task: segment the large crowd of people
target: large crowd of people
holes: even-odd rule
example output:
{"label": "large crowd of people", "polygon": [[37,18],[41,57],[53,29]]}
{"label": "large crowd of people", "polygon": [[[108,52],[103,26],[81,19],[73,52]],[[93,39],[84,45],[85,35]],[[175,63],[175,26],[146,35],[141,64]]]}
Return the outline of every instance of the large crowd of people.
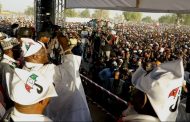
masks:
{"label": "large crowd of people", "polygon": [[[190,120],[188,113],[190,112],[189,105],[189,87],[190,61],[189,57],[190,53],[190,31],[188,26],[180,26],[154,23],[150,24],[142,23],[131,23],[133,22],[115,24],[108,21],[94,19],[88,23],[67,23],[62,27],[55,25],[50,29],[44,29],[38,33],[35,32],[33,20],[22,18],[12,19],[3,17],[0,23],[0,49],[1,68],[0,75],[0,105],[1,109],[0,114],[0,119],[7,119],[15,121],[26,121],[30,120],[35,121],[67,121],[92,121],[85,94],[91,95],[94,100],[97,101],[112,112],[124,116],[117,121],[135,121],[139,120],[146,121],[186,121]],[[97,93],[92,93],[93,89],[89,89],[83,88],[79,73],[83,74],[90,79],[101,86],[129,103],[124,109],[119,103],[115,103],[108,95]],[[175,106],[179,106],[180,110],[178,115]],[[185,103],[179,103],[180,99],[185,99]],[[169,103],[166,98],[171,99],[172,99]],[[185,104],[185,108],[181,109]]]}

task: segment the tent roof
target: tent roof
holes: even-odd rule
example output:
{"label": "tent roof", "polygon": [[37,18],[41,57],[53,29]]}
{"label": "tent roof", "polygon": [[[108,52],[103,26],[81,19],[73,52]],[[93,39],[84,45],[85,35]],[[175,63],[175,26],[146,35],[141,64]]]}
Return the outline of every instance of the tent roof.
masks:
{"label": "tent roof", "polygon": [[190,0],[65,0],[66,4],[65,5],[66,8],[84,8],[101,9],[114,10],[131,11],[137,11],[146,12],[171,13],[190,13]]}

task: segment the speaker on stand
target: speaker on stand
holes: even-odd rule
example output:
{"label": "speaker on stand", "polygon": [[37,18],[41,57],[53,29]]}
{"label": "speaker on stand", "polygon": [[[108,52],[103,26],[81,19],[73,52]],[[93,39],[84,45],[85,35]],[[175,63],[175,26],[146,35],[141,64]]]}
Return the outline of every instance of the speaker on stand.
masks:
{"label": "speaker on stand", "polygon": [[35,14],[36,30],[36,37],[40,31],[51,31],[52,26],[55,22],[55,4],[56,0],[35,0]]}

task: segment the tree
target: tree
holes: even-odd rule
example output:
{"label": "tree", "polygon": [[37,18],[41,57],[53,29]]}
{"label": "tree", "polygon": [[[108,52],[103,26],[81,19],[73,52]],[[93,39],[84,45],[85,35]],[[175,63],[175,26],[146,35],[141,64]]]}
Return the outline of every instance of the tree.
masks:
{"label": "tree", "polygon": [[149,16],[145,16],[147,17],[142,18],[142,22],[148,23],[152,23],[153,21],[151,17]]}
{"label": "tree", "polygon": [[108,19],[109,17],[109,11],[107,10],[102,10],[98,9],[100,10],[95,10],[95,11],[92,15],[93,18],[100,19]]}
{"label": "tree", "polygon": [[142,13],[138,12],[123,12],[123,13],[125,20],[130,21],[138,21],[136,22],[141,21],[142,15]]}
{"label": "tree", "polygon": [[176,13],[178,14],[170,14],[162,16],[159,18],[159,22],[162,23],[173,24],[177,24],[190,25],[190,15],[188,14],[182,14]]}
{"label": "tree", "polygon": [[190,15],[188,14],[184,14],[181,19],[182,20],[182,24],[186,25],[190,25]]}
{"label": "tree", "polygon": [[83,10],[80,14],[80,17],[85,18],[89,18],[90,17],[90,13],[88,9]]}
{"label": "tree", "polygon": [[117,23],[122,23],[124,19],[124,16],[121,14],[117,14],[114,16],[114,20],[113,21]]}
{"label": "tree", "polygon": [[68,17],[77,17],[78,15],[78,13],[73,9],[65,9],[65,16]]}
{"label": "tree", "polygon": [[158,19],[159,23],[163,23],[172,24],[176,23],[177,15],[175,14],[170,14],[162,16]]}
{"label": "tree", "polygon": [[28,6],[26,10],[23,12],[27,15],[34,15],[34,7]]}

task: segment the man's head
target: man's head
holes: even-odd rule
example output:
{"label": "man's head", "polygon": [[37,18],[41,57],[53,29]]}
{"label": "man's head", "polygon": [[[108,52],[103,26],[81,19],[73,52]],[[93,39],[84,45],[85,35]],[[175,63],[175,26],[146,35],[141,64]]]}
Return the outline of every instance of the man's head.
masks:
{"label": "man's head", "polygon": [[51,37],[50,33],[46,32],[40,32],[38,38],[38,40],[42,42],[43,43],[48,43]]}
{"label": "man's head", "polygon": [[[175,121],[177,114],[180,97],[181,93],[181,89],[184,78],[184,71],[183,64],[182,60],[175,60],[177,61],[173,61],[160,64],[159,67],[155,67],[152,71],[148,72],[146,71],[141,67],[138,68],[134,74],[133,72],[132,82],[135,87],[141,91],[137,91],[141,94],[135,98],[140,98],[140,95],[144,99],[147,99],[150,103],[154,111],[160,120],[161,121]],[[137,100],[133,100],[135,101],[137,106],[139,103],[140,107],[137,108],[145,108],[143,107],[146,102],[141,101],[137,102]],[[142,104],[140,105],[140,103],[144,103]]]}
{"label": "man's head", "polygon": [[2,40],[6,38],[7,38],[8,35],[4,34],[6,33],[0,32],[0,40]]}
{"label": "man's head", "polygon": [[23,41],[22,45],[23,55],[25,59],[26,62],[36,63],[43,64],[48,63],[48,58],[47,51],[44,45],[40,42],[34,42],[33,40],[25,38],[21,38],[22,42]]}
{"label": "man's head", "polygon": [[44,64],[48,63],[48,57],[46,48],[42,46],[39,51],[29,56],[25,57],[25,61],[28,62],[35,63]]}
{"label": "man's head", "polygon": [[22,27],[18,29],[17,36],[19,38],[32,38],[33,34],[32,30],[30,28],[24,27]]}
{"label": "man's head", "polygon": [[7,38],[5,39],[0,41],[1,45],[3,49],[4,54],[5,54],[15,59],[16,59],[20,58],[21,54],[21,51],[20,44],[16,38]]}
{"label": "man's head", "polygon": [[131,99],[132,104],[134,107],[135,111],[139,113],[140,114],[150,115],[156,117],[157,117],[157,116],[153,108],[152,109],[152,105],[151,105],[149,100],[146,94],[143,92],[137,89],[134,89],[132,92],[132,101]]}
{"label": "man's head", "polygon": [[53,97],[57,96],[57,94],[53,85],[53,83],[46,78],[40,73],[36,71],[34,71],[28,72],[28,71],[16,68],[15,71],[14,78],[13,76],[13,81],[7,85],[9,97],[11,98],[11,100],[15,102],[15,105],[16,109],[22,113],[33,114],[42,114],[49,101],[51,97]]}

